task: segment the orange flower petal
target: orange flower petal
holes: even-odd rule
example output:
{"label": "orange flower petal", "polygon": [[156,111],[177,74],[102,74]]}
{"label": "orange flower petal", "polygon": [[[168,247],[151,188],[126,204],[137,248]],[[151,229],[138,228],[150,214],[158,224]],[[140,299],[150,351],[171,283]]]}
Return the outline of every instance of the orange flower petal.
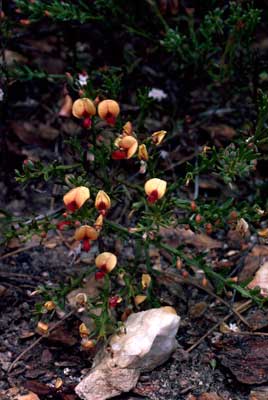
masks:
{"label": "orange flower petal", "polygon": [[146,300],[147,296],[143,295],[136,295],[134,298],[134,302],[136,306],[137,306]]}
{"label": "orange flower petal", "polygon": [[95,262],[97,268],[104,269],[109,273],[110,272],[114,269],[117,263],[117,258],[113,253],[107,252],[103,252],[96,257]]}
{"label": "orange flower petal", "polygon": [[167,185],[167,182],[163,180],[156,178],[152,178],[146,182],[144,188],[147,195],[150,196],[155,190],[157,193],[157,199],[161,199],[165,194]]}
{"label": "orange flower petal", "polygon": [[70,95],[66,94],[64,98],[63,104],[59,112],[59,116],[64,117],[70,117],[72,114],[72,109],[73,101]]}
{"label": "orange flower petal", "polygon": [[133,127],[131,122],[129,120],[123,127],[123,136],[131,136],[133,133]]}
{"label": "orange flower petal", "polygon": [[109,99],[108,99],[100,102],[98,106],[98,114],[101,119],[107,119],[107,117],[111,116],[115,118],[119,115],[120,111],[120,109],[119,105],[116,101]]}
{"label": "orange flower petal", "polygon": [[165,137],[167,133],[167,131],[162,130],[160,131],[154,132],[151,136],[153,143],[157,146],[161,144]]}
{"label": "orange flower petal", "polygon": [[149,158],[146,146],[145,144],[142,144],[139,146],[138,155],[139,160],[148,161]]}
{"label": "orange flower petal", "polygon": [[100,190],[97,195],[95,201],[95,207],[100,211],[104,210],[104,211],[109,209],[111,206],[111,202],[110,198],[107,193],[101,190]]}
{"label": "orange flower petal", "polygon": [[97,218],[94,224],[94,228],[98,231],[100,231],[102,229],[103,225],[104,218],[102,214],[100,214]]}
{"label": "orange flower petal", "polygon": [[99,234],[96,230],[96,229],[92,227],[87,225],[84,225],[76,229],[74,237],[75,237],[75,240],[80,241],[86,239],[92,240],[96,240],[98,238]]}
{"label": "orange flower petal", "polygon": [[67,192],[63,198],[63,201],[66,207],[71,206],[69,205],[74,205],[74,209],[82,207],[84,203],[88,200],[90,196],[90,192],[88,188],[83,186],[82,186],[71,189],[68,193]]}
{"label": "orange flower petal", "polygon": [[151,276],[148,274],[142,274],[142,281],[141,279],[142,287],[143,289],[147,289],[150,286],[151,282]]}
{"label": "orange flower petal", "polygon": [[138,143],[137,139],[132,136],[124,136],[119,142],[119,147],[125,150],[127,150],[127,154],[126,158],[128,159],[132,157],[136,152],[138,147]]}
{"label": "orange flower petal", "polygon": [[92,100],[91,100],[87,98],[80,98],[82,99],[78,99],[73,103],[72,112],[75,117],[80,119],[83,118],[95,115],[96,113],[96,108]]}

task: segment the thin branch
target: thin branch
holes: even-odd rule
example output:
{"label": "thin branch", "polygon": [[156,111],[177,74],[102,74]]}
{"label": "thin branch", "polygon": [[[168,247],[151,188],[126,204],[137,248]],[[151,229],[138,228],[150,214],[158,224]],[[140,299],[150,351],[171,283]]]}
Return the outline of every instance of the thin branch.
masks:
{"label": "thin branch", "polygon": [[224,305],[231,310],[232,314],[235,314],[241,322],[250,328],[250,325],[246,319],[233,307],[226,301],[214,293],[209,289],[208,288],[197,283],[196,281],[181,277],[174,273],[166,272],[161,272],[160,278],[160,282],[163,276],[167,281],[174,282],[174,281],[181,284],[185,284],[193,286],[201,290],[206,292],[207,294],[216,299],[216,300]]}
{"label": "thin branch", "polygon": [[[200,343],[204,341],[207,337],[211,335],[211,333],[217,329],[221,324],[229,319],[229,318],[234,314],[231,312],[215,324],[200,338],[191,346],[185,351],[189,353],[192,351],[197,347],[198,347]],[[252,302],[253,301],[249,300],[247,301],[238,307],[237,307],[236,311],[242,312],[243,311],[247,310],[248,308],[252,303]]]}
{"label": "thin branch", "polygon": [[24,357],[26,353],[27,353],[32,349],[43,339],[48,337],[50,333],[56,329],[59,326],[67,319],[71,316],[76,312],[76,310],[72,310],[67,314],[53,326],[50,328],[45,336],[41,336],[37,339],[29,346],[22,352],[18,355],[14,361],[12,362],[7,371],[7,373],[10,373],[17,363],[20,360]]}

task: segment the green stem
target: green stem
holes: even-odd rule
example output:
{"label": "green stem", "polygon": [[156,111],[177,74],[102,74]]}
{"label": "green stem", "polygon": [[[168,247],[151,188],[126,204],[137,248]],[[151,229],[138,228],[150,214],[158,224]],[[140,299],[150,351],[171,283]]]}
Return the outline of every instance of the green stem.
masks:
{"label": "green stem", "polygon": [[[196,258],[190,258],[185,255],[183,251],[172,247],[167,244],[160,241],[155,242],[152,239],[151,243],[156,243],[161,249],[165,250],[169,253],[181,258],[188,266],[194,266],[202,269],[209,278],[214,279],[233,289],[235,289],[243,296],[257,301],[259,299],[255,296],[251,295],[251,293],[239,285],[225,278],[219,274],[213,271],[209,266],[204,263],[200,263]],[[128,229],[120,225],[110,221],[106,220],[106,224],[116,231],[119,231],[125,234],[130,234]],[[134,232],[130,235],[138,239],[143,240],[141,235],[137,232]]]}

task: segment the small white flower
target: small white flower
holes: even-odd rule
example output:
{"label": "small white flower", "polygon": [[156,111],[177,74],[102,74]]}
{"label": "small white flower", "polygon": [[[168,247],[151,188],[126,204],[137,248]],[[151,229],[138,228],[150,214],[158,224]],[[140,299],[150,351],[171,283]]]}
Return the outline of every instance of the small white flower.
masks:
{"label": "small white flower", "polygon": [[88,79],[88,75],[85,73],[80,73],[82,74],[78,74],[78,80],[80,85],[82,86],[86,86],[87,84]]}
{"label": "small white flower", "polygon": [[230,331],[237,332],[239,332],[240,331],[238,327],[235,323],[230,323],[229,326]]}
{"label": "small white flower", "polygon": [[160,150],[159,154],[160,156],[160,158],[164,159],[164,160],[168,158],[169,154],[168,152],[164,150]]}
{"label": "small white flower", "polygon": [[139,173],[141,174],[145,174],[147,169],[147,163],[145,161],[141,160],[140,162],[140,166]]}
{"label": "small white flower", "polygon": [[4,96],[4,92],[0,87],[0,102],[3,101]]}
{"label": "small white flower", "polygon": [[153,88],[149,91],[148,96],[150,98],[152,98],[158,101],[162,101],[160,100],[167,98],[167,95],[163,90],[155,88]]}

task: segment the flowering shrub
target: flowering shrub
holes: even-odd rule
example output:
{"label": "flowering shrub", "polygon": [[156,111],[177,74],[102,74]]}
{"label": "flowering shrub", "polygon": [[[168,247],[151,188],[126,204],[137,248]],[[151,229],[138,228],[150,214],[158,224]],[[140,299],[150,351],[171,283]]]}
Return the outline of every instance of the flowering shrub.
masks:
{"label": "flowering shrub", "polygon": [[[6,242],[15,236],[26,241],[34,234],[39,236],[42,245],[48,232],[57,230],[62,237],[71,236],[75,244],[70,256],[78,257],[87,253],[94,256],[95,264],[88,267],[88,274],[101,289],[95,299],[89,298],[82,290],[75,298],[77,307],[85,310],[94,321],[92,330],[84,324],[80,325],[81,346],[85,349],[93,349],[96,340],[104,337],[116,327],[117,320],[124,321],[132,311],[161,304],[156,294],[158,269],[152,269],[149,252],[155,248],[168,252],[171,264],[183,278],[189,278],[197,271],[203,270],[201,285],[206,286],[210,277],[221,291],[224,287],[235,288],[240,294],[260,300],[234,281],[213,270],[202,255],[187,254],[182,243],[171,246],[164,237],[164,230],[174,231],[179,228],[213,237],[220,230],[235,229],[244,218],[257,226],[264,213],[265,203],[259,196],[252,196],[249,203],[242,202],[235,183],[246,186],[256,170],[256,164],[266,140],[267,132],[268,98],[266,94],[253,88],[255,81],[246,81],[245,87],[250,88],[252,97],[258,97],[259,104],[254,110],[254,118],[237,134],[231,129],[215,126],[206,126],[202,121],[218,115],[214,108],[228,92],[223,85],[219,96],[212,100],[212,110],[202,109],[197,116],[188,115],[189,101],[197,95],[191,88],[186,96],[178,95],[182,87],[189,85],[189,77],[209,79],[209,91],[215,91],[223,81],[237,101],[236,82],[241,78],[236,64],[238,60],[247,65],[252,33],[259,22],[261,13],[249,4],[245,8],[232,2],[221,10],[216,7],[195,21],[195,10],[184,7],[184,15],[177,17],[179,6],[166,2],[145,2],[148,13],[142,10],[143,19],[126,17],[126,31],[150,41],[157,36],[155,48],[149,50],[169,68],[165,74],[180,82],[181,87],[172,98],[161,89],[145,87],[132,88],[135,95],[130,103],[135,111],[130,111],[124,102],[129,94],[121,82],[132,81],[129,77],[136,68],[132,59],[132,51],[126,50],[123,57],[131,59],[124,68],[103,66],[94,71],[78,70],[79,61],[72,71],[65,74],[48,74],[25,65],[13,65],[6,77],[28,81],[36,79],[60,80],[63,89],[61,106],[53,104],[59,124],[63,121],[71,121],[71,135],[62,132],[59,140],[61,151],[57,159],[47,162],[29,157],[24,160],[22,167],[16,170],[16,180],[25,186],[30,182],[56,182],[60,189],[60,194],[56,199],[59,208],[42,217],[11,223],[11,228],[4,231]],[[55,0],[51,2],[16,0],[19,23],[24,29],[45,17],[54,21],[103,22],[112,19],[114,32],[121,26],[122,16],[133,14],[113,2],[94,1],[83,5],[81,10],[69,1]],[[44,302],[39,310],[43,319],[54,314],[56,307],[64,307],[66,292],[81,286],[81,277],[67,289],[51,290],[42,287]],[[224,197],[201,195],[200,177],[203,173],[216,180],[216,188]],[[161,101],[172,122],[155,118]],[[132,263],[124,257],[129,246],[136,258]],[[141,12],[135,6],[136,2],[122,2],[122,7],[132,7],[133,12]],[[155,22],[148,37],[147,26],[150,18]],[[226,107],[218,112],[231,113],[228,99]],[[47,332],[45,321],[39,323],[40,331]],[[185,32],[181,32],[176,25],[179,17]],[[171,15],[175,18],[167,22],[162,15]],[[20,18],[21,14],[29,14],[31,18]],[[9,22],[3,17],[5,29]],[[118,251],[118,241],[124,250]],[[184,101],[184,111],[179,110]],[[150,12],[158,18],[151,18]],[[138,25],[132,26],[134,19]]]}
{"label": "flowering shrub", "polygon": [[[180,266],[182,262],[189,266],[195,263],[209,274],[210,271],[202,262],[188,258],[178,249],[168,246],[161,237],[161,227],[175,228],[186,221],[193,229],[202,230],[208,235],[213,234],[216,222],[220,227],[224,225],[229,217],[224,210],[213,212],[211,204],[206,212],[206,205],[198,204],[191,199],[179,198],[177,194],[183,184],[186,188],[203,167],[203,163],[208,164],[214,162],[209,149],[201,149],[200,156],[199,171],[188,169],[184,177],[175,182],[161,167],[161,159],[159,151],[168,138],[167,131],[161,130],[147,134],[136,132],[135,123],[124,121],[118,101],[110,99],[100,100],[98,96],[94,99],[85,96],[88,88],[84,86],[82,97],[75,100],[64,101],[64,117],[82,119],[82,132],[75,142],[68,144],[72,150],[74,164],[55,164],[52,172],[50,166],[31,160],[25,160],[22,173],[17,171],[17,181],[24,182],[36,177],[57,178],[62,180],[62,204],[64,208],[55,223],[55,214],[44,223],[37,223],[36,232],[42,232],[55,228],[61,231],[70,231],[76,242],[76,254],[92,251],[92,243],[100,243],[104,250],[96,256],[95,267],[89,269],[89,273],[94,273],[95,282],[102,282],[102,292],[95,302],[84,293],[77,294],[76,303],[88,311],[95,322],[95,329],[91,331],[82,324],[80,328],[81,344],[84,349],[94,348],[94,340],[105,336],[110,331],[111,323],[115,325],[112,309],[120,308],[122,321],[135,309],[157,303],[157,299],[153,299],[154,283],[148,252],[151,244],[169,251],[173,255],[175,264],[184,278],[188,276],[188,272]],[[142,273],[132,268],[130,273],[127,266],[123,267],[121,257],[118,262],[116,254],[105,248],[107,234],[115,240],[119,237],[133,239],[144,248],[147,259],[146,268]],[[45,313],[52,312],[59,301],[56,296],[47,292],[46,296],[47,300],[44,304]],[[121,222],[113,221],[113,213],[118,207],[125,210],[118,218]],[[251,153],[247,160],[256,156],[254,147],[247,146],[247,151]],[[130,200],[126,202],[129,208],[124,206],[124,198],[127,194]],[[129,222],[126,227],[123,222],[127,214]],[[228,285],[236,285],[233,281],[223,281]],[[183,214],[182,218],[178,218],[179,209]],[[23,233],[18,229],[15,234],[19,236]],[[208,281],[204,278],[202,284],[206,285]],[[63,115],[62,108],[58,115]],[[238,212],[234,218],[237,222]],[[94,310],[99,309],[96,316]]]}

